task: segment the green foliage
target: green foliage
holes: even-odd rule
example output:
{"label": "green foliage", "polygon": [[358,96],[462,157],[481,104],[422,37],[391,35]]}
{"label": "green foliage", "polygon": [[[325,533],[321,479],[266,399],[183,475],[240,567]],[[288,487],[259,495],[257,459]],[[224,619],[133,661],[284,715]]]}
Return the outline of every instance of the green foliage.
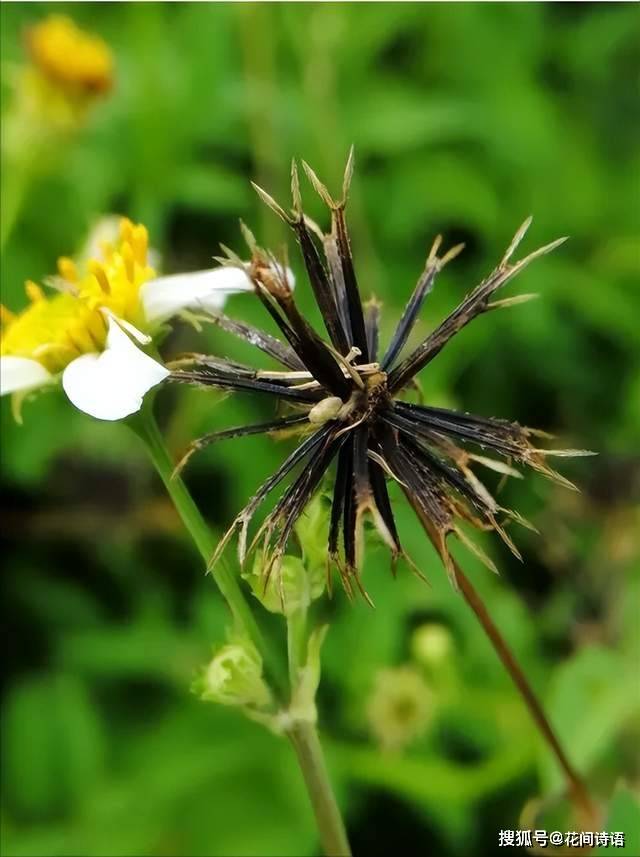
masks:
{"label": "green foliage", "polygon": [[16,812],[36,818],[48,818],[78,805],[85,790],[93,788],[102,770],[103,743],[102,724],[84,685],[75,677],[53,674],[27,680],[15,687],[4,712],[5,748],[3,771],[4,786],[15,802]]}
{"label": "green foliage", "polygon": [[[383,338],[401,312],[436,233],[468,248],[442,275],[424,310],[416,337],[428,331],[498,260],[514,231],[530,212],[536,217],[526,249],[570,233],[570,242],[522,274],[521,290],[540,293],[539,300],[476,321],[422,373],[423,394],[429,402],[518,420],[556,433],[564,446],[590,447],[600,454],[562,468],[584,491],[574,495],[535,476],[506,485],[500,497],[531,519],[542,533],[513,532],[526,560],[522,566],[488,538],[482,543],[503,573],[496,579],[461,549],[460,557],[547,706],[570,755],[611,814],[604,829],[634,832],[634,797],[619,784],[637,780],[638,698],[638,426],[640,422],[638,256],[637,13],[626,4],[76,4],[61,8],[108,40],[116,54],[117,84],[51,168],[31,183],[2,256],[3,304],[23,307],[22,282],[52,273],[57,256],[79,249],[93,220],[116,211],[146,222],[166,272],[208,267],[220,241],[241,251],[238,217],[250,224],[262,245],[289,243],[302,308],[318,321],[289,234],[249,191],[252,178],[286,202],[290,158],[303,157],[336,189],[349,145],[356,146],[356,169],[349,211],[361,287],[383,301]],[[288,745],[232,711],[200,703],[187,690],[198,668],[224,639],[228,616],[133,436],[123,426],[94,422],[49,392],[23,406],[24,426],[15,425],[4,399],[1,416],[5,575],[9,648],[3,726],[3,855],[87,854],[296,855],[318,853],[317,834]],[[323,646],[318,707],[329,758],[356,852],[388,854],[408,830],[419,854],[493,854],[499,828],[515,828],[526,800],[556,794],[559,775],[495,656],[398,494],[398,522],[404,545],[432,584],[426,587],[401,563],[395,581],[374,536],[368,539],[365,580],[376,610],[338,591],[312,608],[331,627]],[[186,478],[211,526],[220,532],[291,447],[291,441],[251,436],[210,448],[195,458]],[[380,669],[406,665],[421,672],[434,701],[427,730],[400,754],[382,753],[368,729],[367,706]],[[197,433],[271,417],[263,400],[167,389],[157,396],[164,432],[176,459]],[[10,67],[23,59],[22,29],[61,4],[2,4],[3,111],[11,104]],[[178,326],[162,346],[166,357],[197,348],[252,362],[256,355],[220,331]],[[414,630],[429,622],[446,627],[452,640],[436,670],[416,657]],[[299,537],[309,560],[320,569],[324,551],[312,509]],[[265,325],[259,306],[245,296],[232,299],[229,313]],[[305,185],[313,217],[321,211]]]}
{"label": "green foliage", "polygon": [[[625,847],[629,853],[640,852],[640,802],[635,794],[626,788],[619,788],[612,799],[606,822],[606,831],[622,831],[626,833],[625,840]],[[613,854],[616,846],[608,845],[599,847],[597,854]]]}

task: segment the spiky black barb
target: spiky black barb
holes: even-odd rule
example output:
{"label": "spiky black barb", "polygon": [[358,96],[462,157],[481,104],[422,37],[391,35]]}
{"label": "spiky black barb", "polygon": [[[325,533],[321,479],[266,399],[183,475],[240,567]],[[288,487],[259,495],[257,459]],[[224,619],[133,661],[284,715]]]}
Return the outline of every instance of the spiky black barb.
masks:
{"label": "spiky black barb", "polygon": [[[471,468],[475,462],[506,475],[520,475],[512,463],[526,465],[570,487],[574,487],[545,463],[548,455],[586,454],[581,450],[549,451],[536,448],[530,439],[539,433],[513,422],[411,403],[400,398],[416,383],[415,378],[464,326],[483,313],[524,301],[532,295],[494,301],[492,296],[533,260],[557,248],[565,239],[561,238],[512,263],[511,259],[531,223],[530,217],[516,233],[498,266],[412,351],[403,357],[405,346],[438,273],[464,249],[461,244],[440,255],[441,237],[435,239],[421,274],[385,352],[378,355],[378,303],[373,300],[363,305],[358,287],[344,211],[353,169],[353,153],[349,154],[340,201],[335,201],[308,165],[302,162],[311,184],[329,209],[332,227],[326,235],[303,213],[296,163],[292,167],[293,209],[288,213],[263,190],[254,186],[262,200],[291,227],[298,241],[311,287],[323,318],[329,342],[322,338],[298,311],[288,279],[286,263],[260,248],[247,228],[242,227],[253,257],[246,266],[229,250],[223,264],[243,265],[254,285],[256,295],[281,332],[282,339],[219,314],[210,320],[258,348],[285,368],[275,371],[260,370],[216,357],[195,354],[175,363],[172,381],[267,394],[285,404],[292,413],[261,424],[211,433],[193,442],[179,467],[197,450],[224,438],[294,430],[304,433],[304,439],[247,504],[224,535],[212,559],[213,566],[234,533],[238,530],[240,563],[262,539],[265,583],[277,572],[295,524],[332,465],[336,463],[328,537],[328,571],[337,566],[347,594],[364,591],[360,577],[364,519],[368,514],[389,550],[394,564],[401,555],[416,570],[401,546],[387,484],[390,479],[398,483],[439,554],[455,585],[456,576],[446,540],[453,532],[491,568],[495,567],[458,525],[461,519],[480,529],[496,531],[516,556],[520,556],[498,517],[528,525],[518,513],[500,506]],[[248,529],[253,516],[269,495],[287,484],[248,547]],[[473,451],[477,447],[500,457],[490,459]]]}

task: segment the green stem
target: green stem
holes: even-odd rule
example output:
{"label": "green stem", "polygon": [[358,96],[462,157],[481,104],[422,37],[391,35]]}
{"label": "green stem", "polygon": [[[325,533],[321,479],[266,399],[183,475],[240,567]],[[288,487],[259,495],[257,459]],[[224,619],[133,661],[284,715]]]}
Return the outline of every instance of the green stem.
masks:
{"label": "green stem", "polygon": [[[297,722],[289,732],[312,804],[325,854],[329,857],[349,857],[350,851],[342,819],[331,786],[317,731],[313,723]],[[181,478],[173,475],[174,466],[152,413],[150,401],[138,414],[129,419],[130,426],[142,440],[182,520],[206,563],[210,560],[215,548],[214,538]],[[260,652],[266,669],[278,681],[282,672],[280,661],[271,655],[257,622],[233,572],[221,558],[213,576],[229,606],[236,622],[242,625]],[[288,646],[291,689],[296,687],[300,671],[306,662],[307,636],[306,610],[298,610],[288,621]]]}
{"label": "green stem", "polygon": [[[328,857],[348,857],[351,853],[343,821],[332,787],[315,723],[302,719],[295,722],[288,734],[296,754],[305,782],[314,813],[324,853]],[[307,610],[302,608],[295,611],[287,617],[287,634],[290,682],[292,696],[295,696],[301,676],[301,670],[306,666],[308,657]]]}
{"label": "green stem", "polygon": [[[180,476],[174,476],[174,466],[149,405],[128,421],[130,425],[145,444],[152,461],[166,488],[185,526],[192,538],[205,563],[208,564],[217,546],[213,536]],[[267,646],[257,621],[240,587],[237,577],[224,559],[220,558],[212,575],[228,605],[235,621],[245,630],[262,656],[265,667],[281,689],[283,685],[283,668],[279,659],[275,657]]]}
{"label": "green stem", "polygon": [[288,732],[294,747],[312,805],[324,852],[327,857],[350,857],[351,853],[344,825],[331,785],[318,734],[315,726],[308,722],[300,721]]}
{"label": "green stem", "polygon": [[299,671],[306,661],[306,650],[307,646],[306,633],[306,611],[301,609],[293,612],[287,619],[287,636],[289,669],[290,681],[292,688],[296,686],[298,678]]}

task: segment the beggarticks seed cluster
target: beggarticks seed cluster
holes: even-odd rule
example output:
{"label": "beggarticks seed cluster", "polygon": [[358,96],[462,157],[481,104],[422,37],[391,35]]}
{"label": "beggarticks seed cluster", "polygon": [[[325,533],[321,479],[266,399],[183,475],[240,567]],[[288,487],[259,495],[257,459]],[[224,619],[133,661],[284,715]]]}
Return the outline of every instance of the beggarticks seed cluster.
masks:
{"label": "beggarticks seed cluster", "polygon": [[[173,365],[172,381],[239,391],[251,391],[272,397],[290,413],[258,425],[238,427],[206,435],[192,443],[181,465],[198,449],[225,438],[295,429],[303,435],[301,442],[238,515],[220,543],[212,562],[216,561],[234,532],[238,531],[240,562],[262,540],[265,584],[278,573],[292,529],[334,462],[336,466],[327,546],[329,562],[337,567],[347,593],[364,592],[360,576],[364,518],[369,515],[395,561],[404,555],[386,483],[391,480],[400,486],[456,585],[456,568],[446,541],[454,533],[493,568],[493,564],[470,540],[458,522],[497,532],[517,557],[518,551],[504,529],[504,519],[527,525],[519,514],[501,506],[471,469],[476,463],[513,476],[513,463],[524,464],[567,485],[571,484],[547,466],[546,456],[578,454],[582,451],[550,451],[536,448],[530,439],[538,433],[512,422],[412,403],[406,399],[418,375],[465,325],[481,314],[526,300],[531,296],[494,300],[494,294],[532,261],[556,248],[566,239],[561,238],[514,262],[512,257],[531,223],[529,218],[517,232],[496,268],[413,350],[403,353],[410,333],[440,270],[462,250],[461,244],[440,255],[441,237],[435,240],[418,281],[386,350],[379,349],[378,332],[379,305],[374,301],[362,304],[344,215],[353,166],[352,154],[346,167],[341,200],[334,200],[309,166],[303,164],[309,180],[329,210],[332,228],[326,234],[303,213],[296,164],[292,169],[292,209],[288,213],[262,189],[255,187],[262,200],[291,227],[298,241],[312,290],[323,318],[328,340],[321,338],[297,308],[283,264],[257,245],[251,232],[243,229],[253,257],[249,270],[256,296],[281,332],[282,339],[218,313],[213,321],[263,351],[284,368],[274,371],[262,371],[213,356],[191,355]],[[248,547],[248,527],[259,506],[289,478],[289,482]],[[224,265],[241,265],[240,259],[228,250]],[[476,447],[501,457],[500,461],[473,452]]]}

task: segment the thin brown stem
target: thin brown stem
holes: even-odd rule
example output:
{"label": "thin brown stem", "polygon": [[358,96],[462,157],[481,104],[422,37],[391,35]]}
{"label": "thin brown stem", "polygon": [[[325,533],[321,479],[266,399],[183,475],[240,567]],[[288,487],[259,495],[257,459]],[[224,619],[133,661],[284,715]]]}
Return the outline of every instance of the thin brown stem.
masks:
{"label": "thin brown stem", "polygon": [[[493,621],[482,599],[454,558],[449,557],[457,585],[466,601],[475,614],[500,659],[522,697],[533,719],[564,773],[572,800],[589,829],[595,829],[599,819],[599,813],[585,785],[569,760],[550,724],[542,707],[525,674],[502,635]],[[433,524],[420,505],[414,502],[411,493],[404,487],[404,492],[421,522],[426,533],[437,551],[442,555],[442,545],[438,538],[438,533]]]}
{"label": "thin brown stem", "polygon": [[520,693],[531,715],[562,769],[568,782],[572,797],[576,805],[587,821],[593,824],[598,817],[598,813],[585,785],[569,760],[551,726],[539,701],[515,657],[488,612],[480,596],[458,564],[453,560],[456,580],[463,596],[478,619],[500,659]]}

